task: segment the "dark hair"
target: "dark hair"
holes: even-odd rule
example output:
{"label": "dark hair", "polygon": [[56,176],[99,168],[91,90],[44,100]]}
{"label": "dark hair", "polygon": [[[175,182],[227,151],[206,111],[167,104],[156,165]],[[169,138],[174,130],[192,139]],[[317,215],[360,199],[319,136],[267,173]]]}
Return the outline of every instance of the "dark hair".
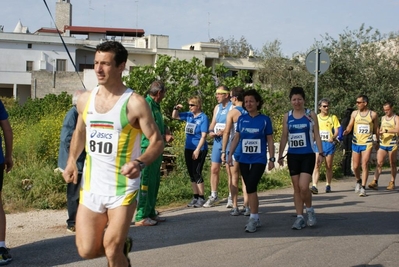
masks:
{"label": "dark hair", "polygon": [[159,92],[166,92],[167,89],[165,87],[163,82],[158,80],[153,82],[152,82],[149,89],[147,93],[148,94],[152,96],[154,96]]}
{"label": "dark hair", "polygon": [[383,105],[384,106],[388,105],[391,109],[392,108],[394,104],[390,101],[386,101]]}
{"label": "dark hair", "polygon": [[367,96],[363,94],[361,94],[356,97],[358,98],[362,98],[363,102],[369,103],[369,100]]}
{"label": "dark hair", "polygon": [[289,95],[289,99],[291,100],[292,96],[298,94],[302,96],[305,101],[305,93],[303,88],[301,87],[292,87]]}
{"label": "dark hair", "polygon": [[115,41],[107,41],[102,43],[101,43],[96,46],[96,52],[100,51],[101,52],[110,52],[114,53],[114,59],[117,67],[121,64],[125,62],[127,62],[128,53],[124,46],[119,42]]}
{"label": "dark hair", "polygon": [[[263,105],[263,103],[264,103],[262,98],[260,94],[254,89],[252,89],[245,91],[243,94],[243,98],[245,98],[247,96],[253,96],[255,98],[256,102],[260,102],[259,103],[257,107],[257,110],[260,110]],[[245,109],[245,104],[244,107]]]}
{"label": "dark hair", "polygon": [[242,102],[244,99],[243,95],[245,91],[244,90],[242,87],[235,87],[231,89],[232,95],[233,96],[237,97],[237,100]]}

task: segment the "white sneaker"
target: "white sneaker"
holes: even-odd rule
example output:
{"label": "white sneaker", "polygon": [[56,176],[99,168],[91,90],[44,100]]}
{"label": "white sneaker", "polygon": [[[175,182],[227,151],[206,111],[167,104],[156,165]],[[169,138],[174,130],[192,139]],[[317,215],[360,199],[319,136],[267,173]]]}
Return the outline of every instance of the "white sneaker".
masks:
{"label": "white sneaker", "polygon": [[226,208],[233,208],[233,203],[231,197],[228,197],[228,202],[227,200]]}
{"label": "white sneaker", "polygon": [[213,207],[214,206],[219,203],[219,201],[218,197],[216,197],[210,196],[206,202],[203,206],[205,208]]}
{"label": "white sneaker", "polygon": [[362,197],[366,197],[367,196],[366,192],[364,188],[361,188],[360,191],[359,196]]}
{"label": "white sneaker", "polygon": [[361,184],[360,183],[356,183],[355,189],[355,193],[359,193],[361,188]]}
{"label": "white sneaker", "polygon": [[314,210],[310,211],[307,211],[307,225],[310,227],[314,226],[314,224],[315,226],[317,221],[316,218],[314,211]]}

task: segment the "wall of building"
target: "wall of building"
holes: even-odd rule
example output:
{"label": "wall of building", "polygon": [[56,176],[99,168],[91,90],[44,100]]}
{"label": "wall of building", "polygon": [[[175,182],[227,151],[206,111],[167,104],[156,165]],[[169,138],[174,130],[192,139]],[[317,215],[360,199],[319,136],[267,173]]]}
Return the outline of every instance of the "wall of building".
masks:
{"label": "wall of building", "polygon": [[[56,72],[54,73],[46,71],[33,71],[32,74],[32,83],[33,85],[31,95],[32,98],[42,98],[48,94],[59,94],[63,92],[67,92],[71,94],[76,90],[82,88],[83,86],[79,78],[77,73],[73,72]],[[83,80],[83,74],[81,71],[79,74]]]}

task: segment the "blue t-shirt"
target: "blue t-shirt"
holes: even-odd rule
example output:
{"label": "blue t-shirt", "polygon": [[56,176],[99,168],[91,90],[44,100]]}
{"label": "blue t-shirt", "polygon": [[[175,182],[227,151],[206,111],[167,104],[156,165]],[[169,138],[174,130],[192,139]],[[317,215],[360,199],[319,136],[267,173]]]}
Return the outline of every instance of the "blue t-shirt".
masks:
{"label": "blue t-shirt", "polygon": [[[232,140],[233,140],[235,132],[236,132],[237,124],[237,122],[234,122],[233,126],[230,132],[228,143],[226,149],[226,153],[229,153],[230,149],[230,145]],[[241,114],[240,116],[244,114],[247,114],[247,111],[241,106],[236,106],[232,109],[237,109]],[[234,155],[234,157],[238,157],[239,154],[236,148]],[[238,122],[238,119],[237,120]]]}
{"label": "blue t-shirt", "polygon": [[[180,120],[186,121],[185,131],[186,135],[186,140],[185,147],[186,149],[195,150],[197,147],[201,138],[202,133],[208,133],[209,123],[208,117],[203,113],[201,113],[197,116],[195,118],[193,112],[183,112],[179,114]],[[206,141],[200,150],[208,150],[208,145]]]}
{"label": "blue t-shirt", "polygon": [[[231,110],[232,106],[232,103],[229,101],[224,108],[222,103],[221,102],[218,106],[216,114],[216,123],[214,129],[213,129],[215,133],[219,131],[220,130],[224,130],[226,125],[227,113]],[[214,146],[220,146],[221,149],[222,143],[222,137],[220,136],[218,136],[214,138]]]}
{"label": "blue t-shirt", "polygon": [[307,111],[309,114],[305,114],[302,118],[298,119],[294,118],[292,111],[289,111],[288,116],[287,125],[288,123],[288,153],[293,154],[303,154],[314,153],[313,148],[313,142],[314,144],[313,135],[313,127],[314,123],[311,117],[310,117],[310,112]]}
{"label": "blue t-shirt", "polygon": [[240,154],[239,155],[238,162],[247,164],[256,163],[267,164],[267,136],[273,134],[273,130],[272,123],[269,117],[263,114],[259,114],[252,118],[249,114],[245,114],[240,116],[237,122],[237,131],[240,135],[239,143],[236,149]]}
{"label": "blue t-shirt", "polygon": [[[8,114],[5,108],[3,103],[2,102],[1,100],[0,103],[0,120],[4,120],[8,119]],[[4,163],[4,159],[5,160],[2,148],[2,140],[0,135],[0,163]]]}

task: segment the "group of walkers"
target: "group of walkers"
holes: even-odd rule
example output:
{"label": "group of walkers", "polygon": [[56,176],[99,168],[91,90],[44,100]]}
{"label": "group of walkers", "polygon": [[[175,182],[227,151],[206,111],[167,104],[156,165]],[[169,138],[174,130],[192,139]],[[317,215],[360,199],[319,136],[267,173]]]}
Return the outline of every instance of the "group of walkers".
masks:
{"label": "group of walkers", "polygon": [[[312,226],[317,222],[312,202],[312,194],[319,194],[318,186],[321,164],[325,162],[326,176],[325,193],[332,192],[333,165],[334,155],[339,138],[343,138],[345,147],[344,152],[343,169],[345,175],[354,175],[356,179],[355,191],[362,197],[366,196],[366,186],[368,174],[368,165],[373,146],[377,149],[377,167],[373,181],[367,186],[371,189],[378,190],[378,180],[385,158],[388,154],[391,167],[391,181],[386,189],[391,190],[395,188],[397,139],[399,132],[399,118],[393,112],[392,103],[388,102],[383,105],[385,115],[379,124],[377,113],[368,109],[368,97],[361,94],[357,99],[357,110],[348,109],[346,118],[340,123],[337,117],[329,112],[330,101],[323,97],[318,103],[319,115],[305,107],[305,91],[299,87],[292,88],[289,96],[292,108],[283,118],[283,129],[279,149],[278,160],[275,159],[272,120],[259,112],[263,104],[263,100],[257,91],[252,89],[246,91],[238,87],[231,90],[224,86],[216,88],[216,98],[218,102],[214,109],[212,121],[208,129],[208,118],[201,110],[201,103],[199,96],[189,99],[189,111],[181,112],[182,104],[175,105],[171,118],[185,121],[186,142],[185,155],[187,168],[193,188],[193,198],[187,207],[211,207],[220,202],[217,192],[221,164],[225,161],[229,182],[229,195],[226,207],[231,208],[230,213],[233,217],[242,214],[250,216],[245,231],[254,233],[261,224],[258,213],[258,205],[257,186],[267,166],[269,170],[273,169],[276,161],[282,166],[287,162],[294,190],[294,201],[297,217],[291,228],[301,230],[305,225]],[[202,171],[208,149],[206,139],[207,134],[214,140],[211,155],[211,173],[210,178],[211,194],[205,203],[204,182]],[[242,190],[244,198],[244,207],[240,211],[237,200],[239,179],[242,175]],[[308,218],[304,219],[304,206]],[[288,143],[287,155],[283,154]]]}
{"label": "group of walkers", "polygon": [[[109,266],[131,266],[128,254],[132,247],[132,239],[128,236],[129,228],[135,214],[135,224],[141,226],[152,226],[165,220],[154,209],[159,186],[162,152],[166,142],[170,142],[173,138],[164,125],[159,104],[166,95],[166,89],[161,81],[154,81],[150,86],[147,96],[143,98],[122,83],[121,76],[127,62],[127,51],[119,42],[107,41],[96,46],[94,66],[99,84],[94,90],[83,92],[77,100],[74,113],[77,117],[69,147],[69,154],[63,169],[63,177],[67,183],[79,184],[79,205],[74,226],[71,230],[76,231],[76,244],[80,256],[89,259],[106,255]],[[219,86],[215,92],[218,103],[214,108],[211,122],[202,110],[202,99],[198,96],[193,96],[188,99],[189,110],[183,112],[183,104],[179,103],[173,109],[172,118],[184,121],[186,137],[184,154],[193,194],[192,200],[186,206],[211,208],[221,201],[218,195],[219,176],[221,168],[225,166],[229,179],[229,196],[226,207],[231,208],[230,215],[236,216],[242,213],[250,217],[244,231],[254,233],[261,224],[258,212],[259,202],[257,191],[258,184],[266,168],[271,171],[277,162],[282,166],[287,163],[294,190],[294,203],[297,216],[291,228],[299,230],[306,226],[314,226],[317,222],[311,192],[317,193],[318,175],[314,175],[312,188],[309,187],[313,174],[318,172],[323,161],[329,169],[332,165],[335,139],[338,133],[339,121],[328,113],[329,101],[323,98],[319,103],[320,114],[305,108],[305,93],[302,87],[292,87],[289,97],[292,109],[283,116],[283,128],[277,160],[275,156],[272,119],[260,112],[263,102],[261,95],[253,89],[234,88],[230,91],[226,86]],[[373,143],[373,132],[381,144],[378,154],[378,169],[370,188],[377,189],[378,180],[384,156],[388,153],[396,165],[396,140],[399,124],[390,104],[384,105],[385,116],[379,128],[377,113],[368,110],[368,98],[360,95],[357,99],[358,110],[351,113],[344,135],[349,135],[353,129],[352,157],[354,174],[357,181],[356,191],[366,197],[367,167]],[[213,141],[211,156],[211,195],[206,199],[202,172],[208,151],[207,139],[208,135]],[[241,175],[244,195],[244,210],[238,208],[238,185]],[[78,169],[77,161],[84,149],[86,153],[83,170]],[[326,193],[331,192],[332,171],[327,170]],[[394,189],[395,168],[389,188]],[[362,180],[360,176],[360,165],[363,170]],[[287,155],[283,154],[288,143]],[[304,216],[304,206],[306,211],[306,220]]]}

